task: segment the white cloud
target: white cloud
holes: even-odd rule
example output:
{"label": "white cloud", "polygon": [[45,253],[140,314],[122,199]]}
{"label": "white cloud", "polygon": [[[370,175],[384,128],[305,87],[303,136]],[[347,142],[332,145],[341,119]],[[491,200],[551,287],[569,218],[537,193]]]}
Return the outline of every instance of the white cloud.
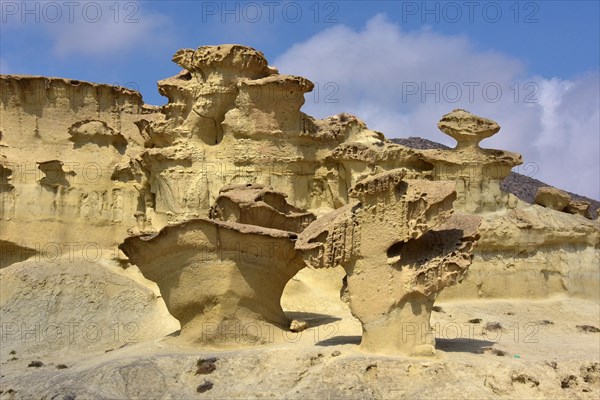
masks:
{"label": "white cloud", "polygon": [[548,80],[543,80],[540,85],[541,131],[537,133],[532,144],[536,150],[543,165],[544,175],[547,182],[557,181],[557,185],[595,198],[599,199],[600,169],[600,84],[598,75],[591,74],[572,81],[566,81],[555,78]]}
{"label": "white cloud", "polygon": [[160,47],[167,43],[170,37],[168,30],[170,24],[168,18],[145,11],[140,1],[122,2],[96,2],[84,2],[72,12],[72,23],[69,19],[68,14],[63,14],[62,18],[56,23],[45,23],[44,26],[53,43],[52,51],[58,56],[82,55],[100,57],[115,56],[123,52],[136,48],[145,47],[150,50]]}
{"label": "white cloud", "polygon": [[599,143],[600,121],[600,92],[598,72],[570,80],[535,76],[527,77],[523,63],[514,57],[496,52],[475,49],[468,37],[442,35],[427,29],[405,32],[380,14],[368,21],[364,29],[357,31],[342,25],[321,32],[304,42],[295,45],[273,62],[281,72],[305,76],[314,82],[320,95],[307,94],[306,112],[321,117],[342,112],[350,112],[365,120],[371,128],[384,132],[387,137],[419,136],[451,145],[453,140],[439,132],[436,125],[441,116],[455,108],[462,108],[497,121],[503,127],[500,133],[482,143],[483,147],[505,149],[523,154],[526,163],[535,163],[538,169],[520,167],[522,172],[560,188],[598,199],[600,179]]}

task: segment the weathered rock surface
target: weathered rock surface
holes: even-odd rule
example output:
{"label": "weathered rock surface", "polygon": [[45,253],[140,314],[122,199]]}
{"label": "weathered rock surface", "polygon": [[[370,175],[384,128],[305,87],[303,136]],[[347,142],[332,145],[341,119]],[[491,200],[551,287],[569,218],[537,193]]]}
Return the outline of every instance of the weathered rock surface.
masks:
{"label": "weathered rock surface", "polygon": [[219,196],[209,212],[209,218],[225,221],[229,221],[298,233],[316,219],[313,214],[289,204],[286,200],[287,195],[272,190],[260,184],[247,184],[227,186],[221,189]]}
{"label": "weathered rock surface", "polygon": [[226,187],[211,211],[211,219],[195,219],[182,223],[165,227],[157,235],[129,237],[120,247],[133,263],[138,266],[145,276],[158,284],[169,310],[181,323],[181,336],[185,341],[220,346],[233,346],[273,342],[273,330],[287,330],[291,324],[281,308],[281,296],[287,283],[305,265],[293,247],[297,230],[315,218],[310,214],[287,204],[283,195],[258,185]]}
{"label": "weathered rock surface", "polygon": [[455,139],[457,143],[456,149],[470,148],[475,149],[479,148],[479,142],[484,139],[492,136],[500,130],[500,126],[494,121],[474,115],[465,110],[457,109],[448,114],[444,115],[438,123],[438,127],[441,131]]}
{"label": "weathered rock surface", "polygon": [[306,261],[314,267],[328,267],[343,266],[347,273],[347,286],[349,302],[353,314],[361,321],[363,329],[361,347],[368,351],[388,354],[433,355],[435,351],[435,341],[429,324],[434,301],[443,288],[460,282],[471,262],[473,244],[476,239],[480,217],[461,215],[450,216],[455,195],[453,182],[402,181],[405,175],[403,170],[392,170],[360,181],[349,194],[359,202],[341,208],[311,224],[299,237],[296,248],[303,253]]}
{"label": "weathered rock surface", "polygon": [[[456,150],[418,150],[386,142],[380,133],[370,131],[362,121],[345,113],[319,121],[300,112],[304,94],[312,85],[301,78],[281,75],[255,50],[234,44],[179,51],[173,59],[186,70],[159,83],[159,90],[169,98],[169,104],[160,108],[145,105],[138,93],[121,88],[56,78],[2,75],[2,117],[0,204],[3,225],[0,238],[4,251],[0,261],[3,266],[26,259],[33,254],[48,254],[58,245],[63,256],[73,249],[77,254],[99,245],[107,258],[119,257],[116,247],[127,235],[154,234],[164,226],[207,215],[227,184],[262,184],[287,195],[288,204],[320,216],[351,202],[347,191],[366,176],[402,167],[410,179],[455,180],[457,195],[455,206],[460,212],[501,213],[527,206],[499,188],[503,178],[521,161],[517,154],[479,148],[478,141],[498,131],[497,123],[457,110],[441,118],[440,127],[460,142]],[[511,285],[517,291],[489,290],[480,296],[528,295],[550,293],[538,290],[538,282],[545,282],[544,265],[537,263],[541,259],[576,265],[589,269],[584,275],[594,276],[594,269],[577,261],[579,252],[557,250],[569,242],[540,247],[536,252],[509,236],[503,256],[521,278],[531,275],[530,266],[537,265],[537,279],[520,279],[523,285]],[[566,236],[578,225],[537,210],[534,215],[543,226],[536,232],[559,230]],[[497,265],[493,246],[487,251],[485,239],[475,250],[473,272]],[[269,212],[273,228],[281,210],[272,205],[244,209],[243,214]],[[598,247],[582,242],[582,252],[595,259]],[[518,236],[527,235],[527,227],[511,228],[508,221],[506,228]],[[572,203],[569,209],[580,214],[585,206]],[[540,243],[546,239],[527,236],[526,243]],[[495,281],[484,274],[479,278],[493,287]],[[586,228],[593,238],[598,227],[592,225]],[[25,229],[35,222],[41,229]],[[484,218],[482,230],[488,222],[496,217]],[[589,287],[590,280],[579,284]]]}
{"label": "weathered rock surface", "polygon": [[539,189],[538,190],[535,200],[535,204],[541,205],[547,208],[550,208],[559,211],[563,211],[569,204],[571,200],[570,196],[565,192],[561,190],[551,187],[544,187]]}
{"label": "weathered rock surface", "polygon": [[590,208],[590,203],[583,201],[577,201],[571,200],[564,210],[567,213],[576,215],[580,215],[588,219],[592,219]]}
{"label": "weathered rock surface", "polygon": [[[539,188],[549,186],[549,185],[532,177],[538,173],[538,167],[535,162],[528,161],[523,166],[518,168],[518,172],[513,171],[502,181],[500,187],[503,192],[511,193],[524,202],[530,204],[534,204],[535,196]],[[393,138],[389,139],[391,142],[415,149],[425,150],[430,149],[439,149],[437,150],[449,149],[449,147],[437,142],[417,137],[408,137],[406,138]],[[600,208],[600,201],[573,193],[567,192],[574,201],[590,203],[590,211],[593,219],[596,218],[596,210]]]}
{"label": "weathered rock surface", "polygon": [[144,141],[135,123],[142,118],[150,120],[159,116],[157,108],[144,104],[140,93],[120,87],[65,79],[34,76],[0,75],[0,132],[0,218],[1,222],[0,239],[23,248],[37,249],[41,253],[46,248],[57,247],[64,256],[73,248],[78,256],[88,247],[99,247],[108,255],[127,235],[127,229],[137,224],[135,213],[139,211],[145,212],[145,205],[140,194],[140,183],[145,177],[139,169],[131,168],[125,174],[114,174],[115,169],[124,164],[129,164]]}
{"label": "weathered rock surface", "polygon": [[182,326],[181,336],[187,341],[227,346],[260,342],[267,344],[269,336],[262,331],[271,327],[287,329],[289,322],[281,309],[280,300],[285,285],[304,265],[294,250],[293,233],[249,226],[231,222],[227,223],[203,219],[198,219],[163,228],[154,238],[134,237],[126,239],[121,248],[149,280],[157,282],[170,313],[178,319]]}
{"label": "weathered rock surface", "polygon": [[600,232],[597,222],[535,205],[528,205],[501,214],[495,213],[482,216],[483,220],[480,229],[481,237],[474,251],[474,259],[468,275],[459,287],[450,288],[442,294],[442,299],[453,298],[544,298],[560,295],[567,295],[597,300],[600,287]]}
{"label": "weathered rock surface", "polygon": [[499,150],[483,149],[478,146],[479,141],[498,132],[501,128],[493,121],[473,115],[464,110],[457,109],[442,117],[438,125],[443,132],[456,139],[458,143],[456,149],[450,150],[440,150],[434,149],[421,151],[427,161],[434,165],[433,176],[435,180],[447,180],[456,181],[457,200],[454,205],[459,210],[471,213],[482,213],[515,208],[517,204],[517,198],[500,190],[500,183],[509,175],[512,168],[523,163],[520,154]]}
{"label": "weathered rock surface", "polygon": [[[237,398],[253,394],[268,397],[396,398],[400,397],[545,398],[598,398],[598,385],[597,304],[600,291],[600,222],[585,219],[587,206],[575,197],[559,210],[525,203],[503,189],[502,183],[522,161],[519,154],[480,147],[480,141],[500,131],[499,123],[457,109],[441,118],[439,129],[457,140],[456,149],[417,149],[389,142],[354,115],[342,114],[319,120],[301,112],[305,94],[314,88],[309,79],[281,74],[256,50],[238,44],[179,50],[172,59],[184,70],[159,82],[159,91],[169,99],[164,107],[147,106],[137,92],[113,86],[57,78],[0,75],[0,251],[2,318],[0,397],[185,398],[198,395]],[[54,340],[54,325],[86,329],[73,344]],[[392,354],[431,354],[435,337],[438,353],[426,362],[355,351],[362,339],[362,350]],[[276,346],[208,353],[206,347],[226,348],[271,343]],[[212,358],[213,375],[198,374],[198,357]],[[343,273],[340,266],[345,266],[347,289],[342,291],[359,323],[339,299]],[[138,327],[137,344],[126,343],[132,324]],[[98,326],[103,335],[94,342]]]}
{"label": "weathered rock surface", "polygon": [[28,260],[0,270],[0,335],[3,348],[16,352],[19,356],[54,353],[77,355],[97,351],[109,351],[128,345],[161,338],[179,329],[179,324],[168,313],[163,301],[133,269],[125,274],[119,265],[102,260],[94,261],[90,259],[70,258],[56,259],[51,262],[38,255]]}

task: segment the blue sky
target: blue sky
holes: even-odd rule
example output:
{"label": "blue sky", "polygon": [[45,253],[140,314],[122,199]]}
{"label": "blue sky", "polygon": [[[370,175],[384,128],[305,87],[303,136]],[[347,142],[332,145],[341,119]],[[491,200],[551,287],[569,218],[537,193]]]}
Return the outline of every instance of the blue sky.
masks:
{"label": "blue sky", "polygon": [[195,1],[75,1],[24,2],[0,0],[0,73],[47,75],[123,85],[140,90],[148,104],[163,104],[165,100],[156,91],[156,81],[178,73],[180,68],[169,60],[176,50],[210,44],[239,43],[258,48],[283,73],[302,75],[315,82],[315,92],[307,94],[304,111],[319,117],[349,111],[389,137],[420,136],[452,145],[452,140],[437,132],[436,123],[442,114],[459,107],[499,121],[503,131],[482,145],[521,152],[527,164],[518,170],[556,186],[599,199],[600,110],[600,10],[598,1],[260,1],[251,2]]}

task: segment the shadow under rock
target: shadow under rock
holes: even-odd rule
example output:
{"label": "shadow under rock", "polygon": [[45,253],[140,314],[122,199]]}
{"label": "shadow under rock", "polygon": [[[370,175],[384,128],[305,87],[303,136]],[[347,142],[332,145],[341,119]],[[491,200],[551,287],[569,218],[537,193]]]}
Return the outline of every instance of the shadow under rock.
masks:
{"label": "shadow under rock", "polygon": [[485,340],[464,338],[450,339],[436,338],[436,349],[441,350],[447,352],[467,352],[475,354],[484,354],[484,349],[492,346],[497,343],[495,342]]}
{"label": "shadow under rock", "polygon": [[331,323],[336,322],[341,320],[341,318],[329,315],[307,312],[285,311],[285,315],[291,320],[295,319],[301,321],[306,321],[310,328]]}
{"label": "shadow under rock", "polygon": [[361,341],[361,336],[359,335],[349,336],[345,336],[337,336],[324,340],[320,341],[315,344],[318,346],[331,346],[347,344],[352,344],[359,345]]}
{"label": "shadow under rock", "polygon": [[165,336],[168,337],[176,337],[180,336],[181,332],[181,329],[177,330]]}

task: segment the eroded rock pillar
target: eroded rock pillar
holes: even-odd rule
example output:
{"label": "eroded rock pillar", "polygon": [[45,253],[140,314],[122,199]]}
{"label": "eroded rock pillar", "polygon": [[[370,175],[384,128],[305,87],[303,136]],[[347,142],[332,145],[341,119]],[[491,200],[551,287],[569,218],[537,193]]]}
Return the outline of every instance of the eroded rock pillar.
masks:
{"label": "eroded rock pillar", "polygon": [[430,316],[435,299],[441,290],[460,281],[471,262],[473,242],[477,239],[476,231],[480,221],[478,217],[463,215],[452,215],[452,203],[455,198],[454,183],[411,180],[403,180],[403,170],[394,170],[370,177],[359,182],[349,193],[357,201],[312,223],[300,235],[296,248],[301,251],[306,262],[313,267],[331,267],[342,265],[347,273],[348,294],[351,311],[361,322],[363,329],[361,348],[366,351],[385,354],[432,355],[435,350],[435,341],[430,328]]}

